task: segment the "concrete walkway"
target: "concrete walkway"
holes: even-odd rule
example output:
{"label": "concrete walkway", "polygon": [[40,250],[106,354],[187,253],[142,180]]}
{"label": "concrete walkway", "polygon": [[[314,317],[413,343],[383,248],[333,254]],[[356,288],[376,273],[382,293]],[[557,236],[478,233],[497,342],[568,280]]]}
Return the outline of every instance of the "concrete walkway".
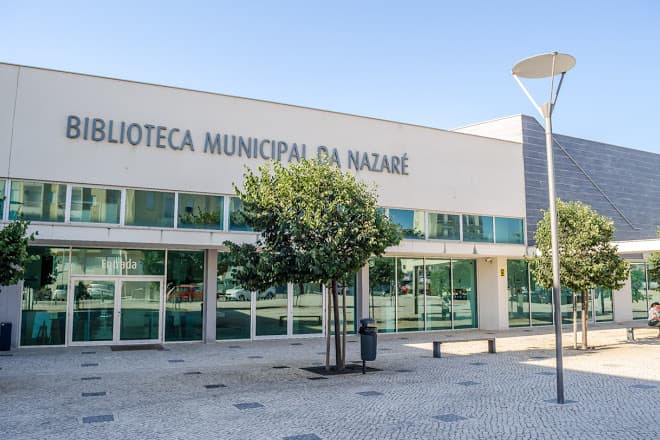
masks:
{"label": "concrete walkway", "polygon": [[[382,371],[326,377],[300,369],[324,364],[324,339],[311,339],[203,344],[167,344],[164,350],[112,351],[107,347],[27,349],[0,353],[0,439],[293,439],[300,440],[323,439],[639,439],[657,435],[658,399],[660,388],[660,341],[654,328],[637,331],[637,343],[628,343],[624,326],[609,323],[590,330],[590,343],[597,347],[588,351],[564,350],[566,405],[557,405],[553,328],[496,331],[498,354],[488,354],[486,342],[443,344],[443,359],[432,358],[431,340],[484,336],[494,332],[474,331],[380,335],[378,358],[369,365]],[[348,361],[359,361],[359,338],[352,336],[348,345]],[[564,328],[564,346],[571,346],[570,328]]]}

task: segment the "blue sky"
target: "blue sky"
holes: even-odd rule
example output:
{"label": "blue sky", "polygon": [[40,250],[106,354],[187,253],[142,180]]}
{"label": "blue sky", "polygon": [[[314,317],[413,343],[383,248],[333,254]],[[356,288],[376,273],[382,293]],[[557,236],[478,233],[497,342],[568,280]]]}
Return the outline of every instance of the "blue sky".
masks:
{"label": "blue sky", "polygon": [[[553,118],[554,132],[660,153],[660,2],[648,0],[608,1],[397,1],[193,1],[182,2],[117,0],[110,2],[65,1],[0,1],[0,61],[202,90],[343,112],[447,129],[520,113],[539,116],[510,75],[512,65],[528,56],[556,50],[574,55],[578,65],[567,74]],[[537,100],[546,100],[548,84],[538,79],[530,84]]]}

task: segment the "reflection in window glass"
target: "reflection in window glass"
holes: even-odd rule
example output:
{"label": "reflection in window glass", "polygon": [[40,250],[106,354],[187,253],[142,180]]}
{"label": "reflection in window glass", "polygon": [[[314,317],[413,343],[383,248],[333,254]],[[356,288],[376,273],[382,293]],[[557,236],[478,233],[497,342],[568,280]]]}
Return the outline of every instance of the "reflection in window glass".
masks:
{"label": "reflection in window glass", "polygon": [[247,290],[242,288],[234,278],[235,268],[229,265],[229,255],[226,253],[219,253],[217,263],[216,308],[216,340],[237,339],[249,339],[251,335],[251,293]]}
{"label": "reflection in window glass", "polygon": [[126,191],[126,213],[125,224],[135,226],[166,227],[171,229],[174,225],[174,194],[169,192],[163,192],[136,190],[130,189]]}
{"label": "reflection in window glass", "polygon": [[[509,327],[530,326],[530,298],[528,286],[528,263],[524,260],[507,260],[507,280]],[[531,301],[538,301],[539,297],[534,296]]]}
{"label": "reflection in window glass", "polygon": [[69,249],[63,249],[39,247],[29,247],[29,254],[37,258],[27,263],[22,294],[22,311],[20,335],[20,342],[21,346],[42,345],[65,345],[66,314],[69,273]]}
{"label": "reflection in window glass", "polygon": [[523,236],[523,220],[514,218],[505,218],[495,217],[496,243],[503,243],[522,244],[524,243]]}
{"label": "reflection in window glass", "polygon": [[252,231],[252,228],[245,224],[245,220],[242,213],[242,208],[243,204],[239,197],[233,197],[230,199],[229,218],[229,229],[233,231]]}
{"label": "reflection in window glass", "polygon": [[399,209],[389,209],[389,216],[390,222],[399,225],[404,239],[425,239],[424,226],[424,211],[418,211]]}
{"label": "reflection in window glass", "polygon": [[203,229],[214,229],[221,230],[223,227],[223,206],[224,200],[222,196],[215,196],[196,194],[179,193],[178,198],[178,228]]}
{"label": "reflection in window glass", "polygon": [[493,217],[489,216],[467,215],[463,215],[463,241],[476,242],[493,242]]}
{"label": "reflection in window glass", "polygon": [[396,287],[395,278],[395,258],[383,258],[373,258],[369,260],[369,316],[376,320],[376,324],[380,333],[395,332],[395,326]]}
{"label": "reflection in window glass", "polygon": [[613,321],[613,313],[612,290],[603,288],[599,286],[594,291],[594,306],[593,306],[596,316],[596,322],[605,321]]}
{"label": "reflection in window glass", "polygon": [[273,286],[261,291],[256,292],[256,324],[255,332],[256,336],[264,336],[287,335],[288,301],[288,289],[286,285],[280,286]]}
{"label": "reflection in window glass", "polygon": [[648,281],[647,288],[648,308],[650,308],[650,304],[656,302],[660,302],[660,271],[653,270],[653,266],[649,263],[647,266]]}
{"label": "reflection in window glass", "polygon": [[647,288],[648,284],[647,275],[647,265],[644,263],[631,263],[631,269],[630,273],[631,283],[633,319],[648,319],[648,310],[652,302],[649,302],[649,292]]}
{"label": "reflection in window glass", "polygon": [[426,274],[424,278],[426,286],[427,326],[427,330],[439,330],[451,328],[451,296],[450,259],[425,259]]}
{"label": "reflection in window glass", "polygon": [[317,283],[307,283],[305,284],[294,284],[293,289],[293,334],[318,334],[323,332],[322,321],[323,323],[323,289],[321,284]]}
{"label": "reflection in window glass", "polygon": [[72,342],[88,342],[113,341],[115,290],[115,282],[104,280],[72,280],[74,297],[73,308]]}
{"label": "reflection in window glass", "polygon": [[204,286],[204,251],[168,251],[167,258],[167,277],[166,300],[165,335],[165,341],[190,341],[202,339]]}
{"label": "reflection in window glass", "polygon": [[530,270],[531,299],[532,297],[531,309],[532,326],[537,326],[550,325],[554,323],[553,316],[554,313],[553,308],[552,293],[550,289],[545,289],[536,283],[533,273]]}
{"label": "reflection in window glass", "polygon": [[476,280],[476,263],[474,259],[469,260],[452,260],[453,294],[453,312],[455,317],[454,322],[454,328],[477,328],[477,303]]}
{"label": "reflection in window glass", "polygon": [[427,279],[424,272],[424,262],[422,258],[415,259],[403,258],[397,258],[397,275],[398,287],[397,291],[398,301],[397,313],[398,331],[420,331],[424,330],[425,322],[425,296]]}
{"label": "reflection in window glass", "polygon": [[104,223],[119,224],[121,197],[121,191],[100,188],[78,187],[73,186],[72,189],[70,218],[72,222],[85,222]]}
{"label": "reflection in window glass", "polygon": [[460,240],[460,225],[459,220],[460,216],[456,214],[451,214],[429,213],[428,218],[429,239],[456,240]]}
{"label": "reflection in window glass", "polygon": [[160,315],[161,281],[145,281],[123,280],[121,284],[120,309],[121,313],[120,322],[119,337],[120,341],[135,340],[151,340],[160,339],[158,334]]}
{"label": "reflection in window glass", "polygon": [[9,218],[12,220],[17,219],[19,215],[28,220],[37,221],[64,222],[66,195],[66,185],[60,184],[20,181],[11,181],[10,207]]}

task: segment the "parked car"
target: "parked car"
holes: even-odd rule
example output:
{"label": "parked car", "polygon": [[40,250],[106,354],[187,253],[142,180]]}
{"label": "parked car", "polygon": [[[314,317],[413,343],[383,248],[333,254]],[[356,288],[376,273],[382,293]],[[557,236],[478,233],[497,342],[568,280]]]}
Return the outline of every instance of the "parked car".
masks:
{"label": "parked car", "polygon": [[468,290],[463,288],[457,288],[455,289],[454,290],[454,300],[467,300],[468,298]]}
{"label": "parked car", "polygon": [[[251,292],[241,287],[235,287],[237,288],[228,289],[225,293],[225,299],[228,300],[249,301],[251,298]],[[265,290],[257,292],[257,299],[271,299],[275,298],[277,294],[287,294],[287,286],[272,286]]]}
{"label": "parked car", "polygon": [[65,284],[58,284],[52,294],[51,299],[54,301],[66,301],[67,297],[67,285]]}
{"label": "parked car", "polygon": [[176,302],[182,302],[203,301],[203,291],[201,286],[195,285],[179,285],[172,288],[168,293],[168,300]]}
{"label": "parked car", "polygon": [[114,286],[106,284],[96,283],[90,283],[87,287],[87,297],[94,300],[114,299]]}

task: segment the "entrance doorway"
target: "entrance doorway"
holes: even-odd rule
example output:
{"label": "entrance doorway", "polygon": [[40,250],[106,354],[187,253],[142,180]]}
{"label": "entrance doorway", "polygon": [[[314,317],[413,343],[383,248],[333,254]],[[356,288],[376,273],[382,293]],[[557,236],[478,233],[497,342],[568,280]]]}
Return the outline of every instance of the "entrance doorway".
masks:
{"label": "entrance doorway", "polygon": [[69,291],[74,293],[69,295],[68,312],[70,317],[67,332],[67,339],[70,344],[107,344],[159,342],[163,340],[163,292],[163,277],[132,277],[128,278],[106,277],[71,277]]}

